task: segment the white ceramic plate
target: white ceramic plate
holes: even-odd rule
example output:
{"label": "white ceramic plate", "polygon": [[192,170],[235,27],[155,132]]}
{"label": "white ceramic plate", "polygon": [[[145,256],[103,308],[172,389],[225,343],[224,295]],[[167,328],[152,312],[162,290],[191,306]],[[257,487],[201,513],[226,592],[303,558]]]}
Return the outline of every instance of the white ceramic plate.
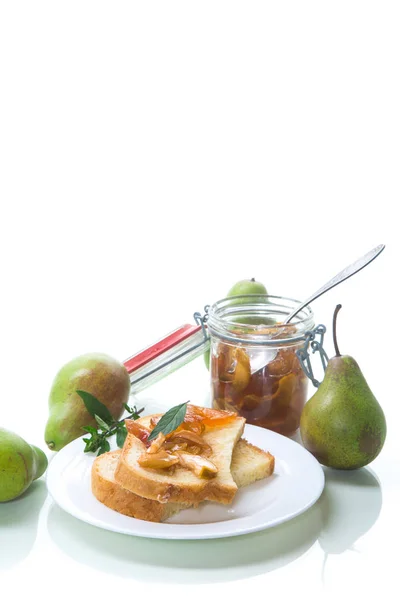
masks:
{"label": "white ceramic plate", "polygon": [[186,509],[163,523],[146,522],[119,514],[100,503],[92,494],[90,484],[91,468],[95,455],[83,453],[84,443],[80,438],[69,444],[54,456],[49,465],[46,478],[48,490],[54,501],[64,510],[80,520],[101,528],[125,534],[153,538],[176,539],[197,539],[216,538],[240,535],[272,527],[291,519],[307,510],[317,501],[324,487],[324,473],[316,459],[298,443],[276,433],[247,424],[243,435],[248,441],[273,454],[276,460],[275,474],[266,480],[257,482],[237,492],[234,502],[227,506],[208,502],[195,509]]}

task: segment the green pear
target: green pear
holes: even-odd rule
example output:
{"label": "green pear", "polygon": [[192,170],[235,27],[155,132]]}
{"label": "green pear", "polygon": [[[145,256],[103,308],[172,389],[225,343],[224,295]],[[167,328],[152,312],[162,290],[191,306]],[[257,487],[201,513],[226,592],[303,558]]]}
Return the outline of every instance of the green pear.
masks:
{"label": "green pear", "polygon": [[37,479],[42,476],[45,472],[47,468],[48,464],[48,459],[45,453],[39,448],[34,445],[30,445],[35,456],[36,466],[36,471],[34,479]]}
{"label": "green pear", "polygon": [[49,397],[49,415],[45,430],[45,440],[48,447],[54,451],[58,451],[72,441],[84,434],[83,426],[97,426],[96,421],[87,410],[83,401],[76,391],[81,390],[88,392],[107,407],[113,417],[118,420],[124,412],[124,404],[128,402],[130,391],[130,378],[125,366],[113,358],[105,354],[97,353],[88,353],[75,358],[63,366],[56,375],[52,384]]}
{"label": "green pear", "polygon": [[[252,294],[267,295],[267,290],[265,285],[253,278],[249,279],[244,279],[239,281],[232,286],[227,295],[227,297],[231,297],[235,296]],[[244,303],[247,301],[245,299],[241,299],[238,303]]]}
{"label": "green pear", "polygon": [[[251,295],[267,296],[268,294],[266,286],[254,278],[237,281],[228,292],[227,297],[232,298],[230,305],[237,305],[246,304],[250,301],[246,298],[235,298],[236,296]],[[262,325],[267,326],[274,323],[274,320],[268,318],[264,315],[259,316],[257,315],[239,315],[232,318],[232,321],[246,325]],[[261,298],[256,300],[259,302],[268,302],[268,298]]]}
{"label": "green pear", "polygon": [[300,433],[304,445],[317,459],[323,465],[337,469],[358,469],[372,462],[379,454],[383,447],[386,436],[386,419],[383,411],[368,385],[355,359],[350,356],[342,356],[339,351],[336,338],[336,317],[341,305],[337,305],[333,322],[333,331],[336,356],[332,357],[328,362],[323,381],[316,392],[304,407],[300,422]]}
{"label": "green pear", "polygon": [[28,489],[32,482],[42,476],[47,469],[48,461],[47,457],[41,449],[30,445],[16,433],[0,428],[0,502],[4,502],[15,499],[24,493]]}

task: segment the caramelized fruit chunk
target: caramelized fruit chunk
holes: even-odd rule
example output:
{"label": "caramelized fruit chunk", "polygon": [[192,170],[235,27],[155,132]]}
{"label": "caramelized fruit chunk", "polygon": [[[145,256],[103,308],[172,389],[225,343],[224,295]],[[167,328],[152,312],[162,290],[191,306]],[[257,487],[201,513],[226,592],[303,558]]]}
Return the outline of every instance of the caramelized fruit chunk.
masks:
{"label": "caramelized fruit chunk", "polygon": [[174,431],[191,431],[199,435],[200,435],[205,432],[205,427],[204,423],[200,421],[197,422],[195,421],[184,422]]}
{"label": "caramelized fruit chunk", "polygon": [[187,447],[186,451],[190,453],[191,454],[198,455],[202,454],[201,455],[205,457],[209,457],[212,453],[212,451],[210,447],[204,448],[201,447],[196,445],[192,445]]}
{"label": "caramelized fruit chunk", "polygon": [[187,443],[183,442],[184,441],[178,443],[174,441],[166,441],[163,445],[163,449],[170,452],[174,452],[178,450],[186,450],[187,446]]}
{"label": "caramelized fruit chunk", "polygon": [[229,346],[225,344],[219,346],[219,353],[217,359],[218,363],[217,368],[218,372],[218,376],[221,382],[232,384],[233,388],[238,391],[243,390],[248,384],[250,380],[251,374],[250,359],[246,352],[243,348]]}
{"label": "caramelized fruit chunk", "polygon": [[150,418],[150,425],[151,429],[154,429],[156,425],[157,425],[160,420],[162,415],[157,415],[159,416],[154,416]]}
{"label": "caramelized fruit chunk", "polygon": [[274,360],[269,363],[267,367],[267,373],[272,377],[282,377],[287,374],[294,370],[297,366],[298,358],[293,350],[280,350]]}
{"label": "caramelized fruit chunk", "polygon": [[212,477],[217,474],[218,470],[215,464],[210,461],[202,456],[190,454],[185,452],[177,452],[180,464],[184,467],[188,468],[194,472],[199,478]]}
{"label": "caramelized fruit chunk", "polygon": [[150,434],[150,431],[144,427],[140,425],[135,421],[128,418],[125,422],[128,433],[133,435],[141,441],[146,444],[148,442],[148,438]]}
{"label": "caramelized fruit chunk", "polygon": [[243,400],[242,404],[241,409],[242,410],[249,412],[253,411],[258,408],[260,404],[264,401],[264,397],[253,394],[249,394],[244,397]]}
{"label": "caramelized fruit chunk", "polygon": [[173,441],[173,440],[178,441],[182,440],[188,443],[192,443],[201,446],[206,446],[208,445],[201,436],[189,430],[180,430],[182,431],[172,432],[170,440]]}
{"label": "caramelized fruit chunk", "polygon": [[161,431],[156,438],[151,443],[148,449],[147,448],[147,453],[152,454],[159,452],[165,441],[165,436]]}
{"label": "caramelized fruit chunk", "polygon": [[272,397],[272,401],[278,403],[281,408],[283,408],[289,405],[291,401],[292,396],[297,384],[298,377],[294,373],[290,373],[290,374],[283,377],[279,380],[279,386],[277,391]]}
{"label": "caramelized fruit chunk", "polygon": [[212,454],[212,450],[208,443],[200,436],[191,431],[181,430],[183,431],[175,432],[172,436],[171,441],[175,441],[176,444],[182,444],[183,441],[187,447],[187,451],[193,454],[201,454],[204,456],[209,456]]}
{"label": "caramelized fruit chunk", "polygon": [[165,469],[171,467],[179,462],[178,456],[169,453],[164,450],[160,450],[158,453],[150,454],[146,452],[141,455],[138,459],[138,463],[141,467],[157,469]]}

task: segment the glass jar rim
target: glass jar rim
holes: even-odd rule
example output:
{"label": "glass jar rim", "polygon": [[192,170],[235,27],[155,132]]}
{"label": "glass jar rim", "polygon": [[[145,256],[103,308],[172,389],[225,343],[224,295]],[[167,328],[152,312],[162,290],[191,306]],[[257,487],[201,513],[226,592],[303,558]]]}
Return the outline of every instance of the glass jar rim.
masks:
{"label": "glass jar rim", "polygon": [[210,306],[208,311],[207,326],[212,334],[233,343],[240,343],[254,345],[272,346],[293,344],[305,339],[305,333],[314,328],[314,313],[308,305],[301,309],[291,322],[286,324],[278,322],[270,325],[269,329],[281,332],[295,325],[296,329],[296,335],[282,338],[272,337],[265,332],[261,334],[260,329],[267,330],[269,325],[261,324],[247,324],[229,320],[230,313],[236,312],[236,316],[252,306],[260,310],[264,309],[265,314],[281,314],[284,318],[303,302],[292,298],[265,294],[249,294],[228,297],[219,300]]}

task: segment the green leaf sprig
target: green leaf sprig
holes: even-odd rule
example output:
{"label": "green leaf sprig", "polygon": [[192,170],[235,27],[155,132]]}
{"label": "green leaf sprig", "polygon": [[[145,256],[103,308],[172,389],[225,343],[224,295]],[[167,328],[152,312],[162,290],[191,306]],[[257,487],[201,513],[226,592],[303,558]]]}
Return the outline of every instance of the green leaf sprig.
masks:
{"label": "green leaf sprig", "polygon": [[97,422],[98,428],[91,426],[83,427],[83,430],[90,434],[91,437],[83,438],[85,445],[84,452],[96,452],[98,456],[110,450],[109,437],[116,434],[116,443],[119,448],[123,447],[127,434],[125,420],[130,419],[137,420],[144,408],[137,410],[136,405],[132,408],[124,403],[124,408],[130,414],[119,421],[115,420],[106,406],[91,394],[82,390],[75,390],[83,401],[87,410]]}
{"label": "green leaf sprig", "polygon": [[160,432],[166,435],[174,431],[184,420],[186,414],[187,404],[189,402],[185,402],[170,409],[162,416],[160,420],[151,432],[148,438],[148,441],[151,441],[157,437]]}

